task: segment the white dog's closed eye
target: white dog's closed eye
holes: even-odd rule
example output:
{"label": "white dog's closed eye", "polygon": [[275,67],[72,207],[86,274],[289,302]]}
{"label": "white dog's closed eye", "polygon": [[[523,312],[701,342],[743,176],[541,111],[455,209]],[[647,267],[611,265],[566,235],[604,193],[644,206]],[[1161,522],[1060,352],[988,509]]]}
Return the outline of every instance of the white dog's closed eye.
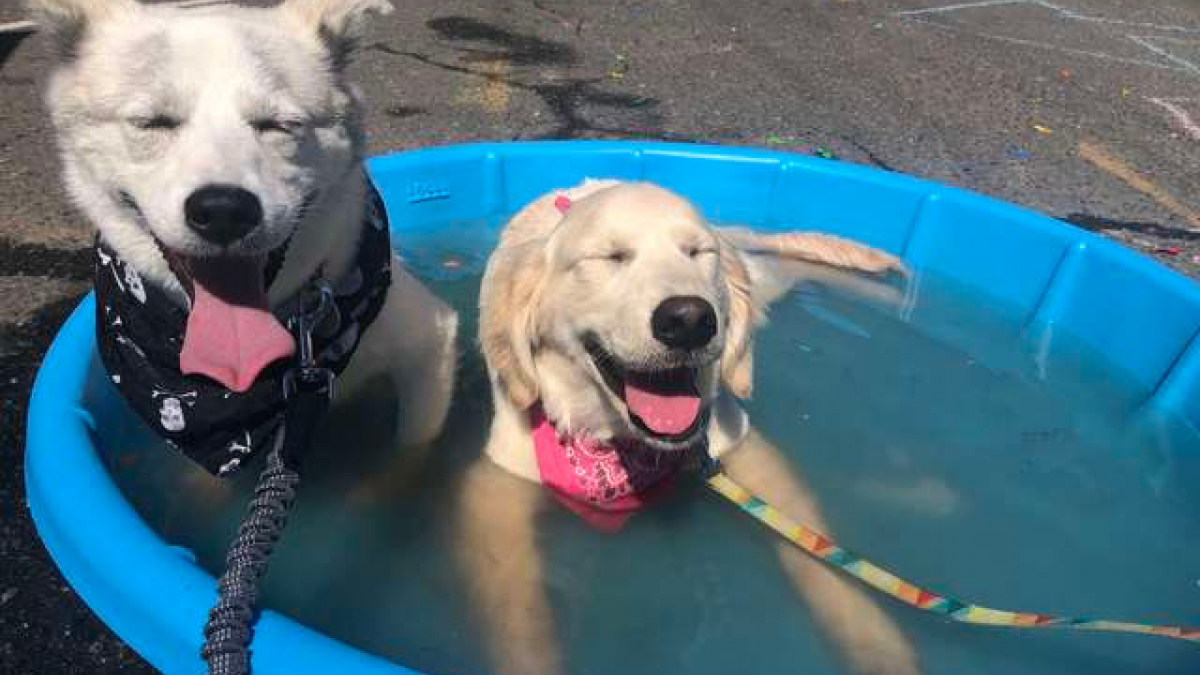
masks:
{"label": "white dog's closed eye", "polygon": [[[289,301],[320,275],[344,289],[347,301],[361,293],[375,299],[391,284],[380,310],[370,301],[323,353],[340,367],[375,314],[382,318],[364,338],[338,388],[347,393],[385,374],[400,401],[395,437],[406,442],[433,438],[447,410],[455,315],[390,259],[385,220],[363,171],[364,132],[359,97],[344,68],[371,15],[391,10],[387,0],[283,0],[271,7],[250,7],[232,3],[204,3],[204,7],[134,0],[26,0],[43,36],[55,40],[60,51],[50,71],[46,99],[60,147],[66,186],[82,212],[98,228],[97,255],[104,263],[98,298],[117,319],[101,323],[101,344],[134,345],[123,332],[130,314],[154,317],[140,322],[161,334],[136,336],[144,344],[165,345],[166,376],[205,377],[233,393],[246,391],[270,376],[267,366],[293,354],[296,342],[280,321]],[[193,438],[209,440],[189,421]],[[127,297],[129,313],[113,309]]]}

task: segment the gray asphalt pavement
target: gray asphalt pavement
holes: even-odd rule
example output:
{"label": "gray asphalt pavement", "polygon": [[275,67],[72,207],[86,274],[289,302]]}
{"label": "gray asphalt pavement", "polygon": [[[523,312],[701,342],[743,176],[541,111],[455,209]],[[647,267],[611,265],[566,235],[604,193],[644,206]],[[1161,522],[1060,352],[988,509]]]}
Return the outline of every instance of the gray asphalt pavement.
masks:
{"label": "gray asphalt pavement", "polygon": [[[626,0],[611,2],[572,0],[402,0],[394,13],[374,26],[354,70],[368,101],[372,153],[469,140],[626,137],[713,142],[815,152],[942,181],[1006,199],[1102,232],[1194,276],[1200,271],[1200,5],[1194,0],[1023,0],[980,2],[945,0]],[[6,25],[25,18],[17,5],[0,4],[0,97],[0,467],[0,673],[147,673],[150,669],[95,620],[51,566],[28,521],[21,478],[24,408],[34,371],[57,324],[89,284],[89,228],[66,202],[40,93],[52,61],[42,39],[28,27]]]}

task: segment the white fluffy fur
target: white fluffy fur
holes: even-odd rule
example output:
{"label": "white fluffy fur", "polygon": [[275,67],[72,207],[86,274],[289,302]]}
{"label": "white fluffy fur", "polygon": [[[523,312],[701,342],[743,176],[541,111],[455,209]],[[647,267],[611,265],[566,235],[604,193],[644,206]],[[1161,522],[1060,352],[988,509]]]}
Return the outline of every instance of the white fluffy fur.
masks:
{"label": "white fluffy fur", "polygon": [[[288,0],[275,8],[257,9],[227,5],[188,9],[123,0],[30,0],[39,21],[58,42],[61,55],[46,96],[57,131],[68,192],[105,239],[144,279],[165,289],[181,305],[189,301],[154,240],[186,256],[263,254],[291,239],[285,263],[269,293],[274,304],[294,295],[318,268],[335,281],[345,272],[355,253],[364,206],[361,115],[357,93],[342,73],[345,61],[369,14],[390,11],[386,0]],[[425,441],[437,433],[447,409],[452,383],[456,315],[395,263],[395,280],[382,313],[338,387],[344,393],[375,375],[386,375],[399,395],[401,442]],[[226,250],[220,250],[185,226],[183,203],[196,188],[209,183],[233,184],[253,192],[263,204],[264,224]],[[154,124],[155,120],[172,120],[177,126]]]}
{"label": "white fluffy fur", "polygon": [[[770,303],[810,270],[794,267],[804,261],[874,273],[905,272],[901,262],[889,254],[840,238],[810,233],[765,235],[743,230],[719,230],[708,225],[692,205],[679,196],[653,185],[593,181],[541,197],[517,214],[508,224],[488,265],[481,291],[480,339],[493,385],[495,414],[484,459],[471,470],[462,493],[461,528],[473,544],[462,554],[496,667],[503,673],[554,673],[564,670],[548,603],[541,591],[541,560],[532,523],[543,502],[496,470],[497,466],[534,484],[540,481],[528,418],[528,407],[538,400],[561,431],[657,443],[632,424],[623,402],[609,390],[580,340],[586,332],[597,336],[607,352],[627,363],[651,365],[664,356],[651,331],[650,314],[666,297],[697,295],[717,308],[719,329],[709,346],[696,355],[702,402],[714,412],[706,430],[711,453],[721,456],[730,476],[812,527],[829,532],[813,495],[779,451],[749,427],[738,401],[752,391],[752,336]],[[917,673],[915,654],[899,629],[856,587],[790,545],[779,542],[780,562],[799,593],[805,597],[826,633],[856,673]],[[564,217],[553,204],[561,194],[573,201]]]}

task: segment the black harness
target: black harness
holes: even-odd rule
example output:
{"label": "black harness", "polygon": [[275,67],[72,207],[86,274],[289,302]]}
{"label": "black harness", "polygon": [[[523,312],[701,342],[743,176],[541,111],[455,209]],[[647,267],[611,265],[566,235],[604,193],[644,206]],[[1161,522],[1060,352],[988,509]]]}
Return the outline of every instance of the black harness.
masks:
{"label": "black harness", "polygon": [[[96,335],[101,358],[112,381],[137,414],[168,443],[215,475],[228,476],[245,463],[247,458],[268,447],[286,417],[285,387],[295,387],[287,375],[294,365],[291,359],[279,360],[264,370],[248,390],[238,394],[203,376],[181,374],[179,360],[188,313],[157,287],[143,283],[136,270],[115,254],[104,242],[98,239],[95,246]],[[362,225],[357,255],[349,272],[338,283],[330,284],[316,274],[310,287],[274,311],[289,327],[306,309],[314,290],[323,294],[328,306],[317,325],[308,327],[312,336],[311,345],[297,345],[310,351],[313,365],[339,375],[348,364],[364,332],[381,310],[391,279],[392,248],[381,196],[368,184],[368,204]],[[268,288],[283,262],[284,246],[271,254],[266,271]]]}

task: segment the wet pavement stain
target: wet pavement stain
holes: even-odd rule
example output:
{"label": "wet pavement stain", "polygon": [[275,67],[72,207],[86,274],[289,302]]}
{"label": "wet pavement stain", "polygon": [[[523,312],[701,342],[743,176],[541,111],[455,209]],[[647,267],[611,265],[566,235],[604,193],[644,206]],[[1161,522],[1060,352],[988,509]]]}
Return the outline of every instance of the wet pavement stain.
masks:
{"label": "wet pavement stain", "polygon": [[76,280],[90,280],[92,276],[92,256],[90,248],[74,249],[69,250],[28,242],[15,242],[0,236],[0,276],[46,276],[59,279]]}

